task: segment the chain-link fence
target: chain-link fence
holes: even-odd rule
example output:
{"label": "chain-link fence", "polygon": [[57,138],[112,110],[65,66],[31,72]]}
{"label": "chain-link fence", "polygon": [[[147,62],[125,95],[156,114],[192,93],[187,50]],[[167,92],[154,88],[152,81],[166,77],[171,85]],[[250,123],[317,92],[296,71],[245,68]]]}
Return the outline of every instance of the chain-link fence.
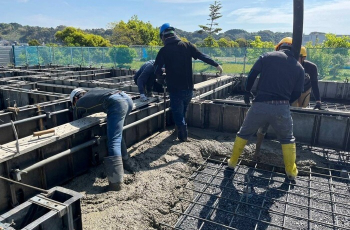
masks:
{"label": "chain-link fence", "polygon": [[[15,66],[36,65],[46,65],[50,64],[101,67],[124,67],[137,69],[147,60],[155,59],[158,52],[161,47],[137,46],[127,48],[105,47],[53,47],[31,46],[16,46],[14,49],[14,62]],[[344,80],[350,76],[350,66],[349,49],[341,48],[334,49],[328,48],[308,48],[308,55],[307,59],[315,63],[318,67],[319,77],[332,80]],[[199,47],[199,50],[213,58],[223,66],[224,73],[228,74],[241,73],[248,73],[254,63],[260,55],[266,52],[273,51],[273,49],[249,48],[217,48]],[[193,60],[193,66],[194,72],[209,72],[214,73],[216,69],[198,60]]]}

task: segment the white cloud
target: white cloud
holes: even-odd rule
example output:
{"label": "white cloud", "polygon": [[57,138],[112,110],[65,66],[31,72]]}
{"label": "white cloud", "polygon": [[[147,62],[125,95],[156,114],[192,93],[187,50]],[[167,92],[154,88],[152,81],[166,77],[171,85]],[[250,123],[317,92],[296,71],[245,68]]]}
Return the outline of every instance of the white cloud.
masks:
{"label": "white cloud", "polygon": [[348,16],[350,9],[350,0],[333,0],[335,1],[325,2],[319,5],[315,5],[311,8],[305,9],[304,16],[305,17],[304,26],[305,30],[307,30],[311,32],[314,31],[329,32],[339,34],[350,34],[350,19]]}
{"label": "white cloud", "polygon": [[278,8],[260,8],[254,7],[256,8],[243,8],[236,10],[232,11],[228,16],[234,18],[234,22],[238,23],[257,24],[270,24],[291,23],[293,17],[292,13],[289,12],[284,9]]}
{"label": "white cloud", "polygon": [[17,0],[17,2],[21,2],[25,3],[29,1],[30,0]]}
{"label": "white cloud", "polygon": [[[350,11],[350,0],[333,0],[331,1],[320,1],[314,4],[310,5],[305,4],[304,9],[304,32],[309,33],[313,31],[328,32],[339,34],[350,34],[350,17],[347,16]],[[293,17],[293,5],[290,3],[281,7],[269,8],[263,7],[243,8],[235,10],[229,13],[227,17],[231,19],[227,24],[239,24],[243,26],[264,29],[281,28],[277,31],[292,31]],[[262,24],[266,28],[260,28]]]}

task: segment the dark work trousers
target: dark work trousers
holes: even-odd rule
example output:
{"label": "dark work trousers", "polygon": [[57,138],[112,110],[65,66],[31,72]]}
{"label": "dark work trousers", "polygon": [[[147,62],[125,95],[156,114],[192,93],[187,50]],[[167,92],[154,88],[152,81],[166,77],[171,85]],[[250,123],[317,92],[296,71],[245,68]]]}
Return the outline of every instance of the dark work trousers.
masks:
{"label": "dark work trousers", "polygon": [[172,112],[174,121],[177,126],[185,125],[187,124],[185,120],[187,109],[193,95],[193,90],[182,90],[174,92],[170,92],[170,105]]}

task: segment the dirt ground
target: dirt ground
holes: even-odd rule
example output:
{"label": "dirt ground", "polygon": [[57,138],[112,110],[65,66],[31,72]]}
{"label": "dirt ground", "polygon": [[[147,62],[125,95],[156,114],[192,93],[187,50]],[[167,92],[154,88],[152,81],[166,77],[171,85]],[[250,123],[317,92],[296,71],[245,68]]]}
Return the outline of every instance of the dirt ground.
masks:
{"label": "dirt ground", "polygon": [[[179,200],[179,196],[192,200],[192,194],[189,189],[183,189],[189,182],[188,178],[210,154],[214,155],[219,158],[230,156],[236,134],[224,133],[205,129],[189,128],[189,142],[178,142],[172,130],[157,133],[127,149],[131,155],[135,169],[133,173],[127,171],[124,180],[125,184],[121,192],[104,192],[108,183],[103,171],[103,165],[92,168],[85,174],[76,178],[64,187],[80,192],[84,195],[81,202],[83,223],[83,229],[161,229],[163,223],[173,226],[179,216],[169,210],[173,209],[182,212],[186,209],[187,204]],[[283,167],[283,163],[280,144],[276,141],[266,140],[262,144],[260,161],[264,163],[281,166]],[[307,170],[310,165],[317,165],[321,167],[325,165],[325,160],[309,151],[298,147],[297,152],[297,164],[299,169]],[[250,159],[253,157],[255,149],[255,137],[246,146],[242,157]]]}

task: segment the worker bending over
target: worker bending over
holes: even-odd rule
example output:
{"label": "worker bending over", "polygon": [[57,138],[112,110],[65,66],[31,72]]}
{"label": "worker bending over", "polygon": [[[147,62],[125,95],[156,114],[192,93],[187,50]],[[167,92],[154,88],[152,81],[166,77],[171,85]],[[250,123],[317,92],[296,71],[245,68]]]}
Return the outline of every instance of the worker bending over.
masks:
{"label": "worker bending over", "polygon": [[305,60],[307,56],[307,52],[305,47],[303,46],[302,45],[299,58],[299,62],[303,67],[305,72],[304,85],[304,91],[298,99],[292,103],[292,106],[299,107],[304,107],[304,108],[308,106],[310,100],[311,88],[316,101],[316,103],[314,109],[318,109],[322,110],[321,105],[321,101],[318,84],[318,72],[316,64],[313,63],[307,60]]}
{"label": "worker bending over", "polygon": [[291,50],[292,42],[292,38],[288,37],[281,40],[277,46],[275,51],[266,53],[259,57],[259,58],[253,66],[248,76],[245,87],[246,95],[251,95],[250,91],[258,75],[260,74],[259,83],[257,89],[257,94],[236,137],[231,157],[228,161],[228,165],[231,169],[235,167],[242,152],[249,138],[256,133],[259,128],[267,123],[269,123],[275,131],[282,146],[283,157],[287,176],[289,180],[294,180],[298,173],[295,162],[296,158],[296,152],[295,139],[293,135],[293,122],[290,111],[290,103],[296,100],[301,94],[303,90],[304,80],[304,70],[300,63],[295,59]]}
{"label": "worker bending over", "polygon": [[125,143],[122,136],[124,122],[125,118],[131,111],[133,107],[132,99],[125,93],[121,91],[113,89],[106,89],[96,88],[92,89],[87,92],[80,88],[76,88],[71,92],[70,97],[73,106],[75,119],[78,119],[84,116],[100,112],[106,112],[107,116],[107,127],[108,149],[108,156],[104,158],[104,164],[109,183],[109,190],[120,190],[122,185],[124,172],[123,161],[124,160],[125,167],[129,167],[130,162]]}
{"label": "worker bending over", "polygon": [[[160,37],[164,45],[158,53],[154,65],[158,81],[163,85],[165,81],[170,95],[170,105],[172,112],[174,121],[178,131],[178,139],[181,141],[187,141],[188,133],[187,128],[187,124],[185,120],[187,108],[193,96],[194,82],[193,84],[192,62],[192,58],[201,60],[202,61],[217,68],[221,75],[222,71],[222,67],[208,56],[200,52],[194,45],[189,42],[185,42],[176,36],[174,28],[169,23],[165,23],[160,28]],[[166,75],[163,74],[162,68],[165,68]]]}
{"label": "worker bending over", "polygon": [[145,62],[136,73],[134,77],[135,84],[137,84],[140,95],[141,102],[142,101],[147,101],[148,97],[152,97],[153,96],[152,91],[161,92],[162,90],[162,86],[156,82],[156,78],[155,77],[153,63],[154,65],[155,60],[148,60],[150,61]]}

